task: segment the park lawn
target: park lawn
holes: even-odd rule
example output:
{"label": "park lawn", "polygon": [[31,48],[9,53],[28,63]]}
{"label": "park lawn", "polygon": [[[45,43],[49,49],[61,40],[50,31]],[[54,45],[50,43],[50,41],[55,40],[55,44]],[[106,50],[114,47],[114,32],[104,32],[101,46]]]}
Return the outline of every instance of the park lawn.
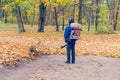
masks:
{"label": "park lawn", "polygon": [[0,29],[12,29],[17,28],[17,25],[15,24],[11,24],[7,23],[7,24],[0,23]]}

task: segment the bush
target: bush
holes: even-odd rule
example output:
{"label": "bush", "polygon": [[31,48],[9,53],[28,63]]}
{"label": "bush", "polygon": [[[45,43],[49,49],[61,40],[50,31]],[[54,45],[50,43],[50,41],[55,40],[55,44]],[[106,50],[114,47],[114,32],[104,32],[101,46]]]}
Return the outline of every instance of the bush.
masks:
{"label": "bush", "polygon": [[98,26],[98,30],[95,32],[98,34],[115,34],[115,32],[112,27],[113,26],[107,25],[103,26]]}

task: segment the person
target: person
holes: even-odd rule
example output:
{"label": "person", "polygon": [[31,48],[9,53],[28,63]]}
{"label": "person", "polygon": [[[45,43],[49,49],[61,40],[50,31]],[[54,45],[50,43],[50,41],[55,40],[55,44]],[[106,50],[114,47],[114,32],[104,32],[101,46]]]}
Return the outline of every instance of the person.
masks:
{"label": "person", "polygon": [[[71,64],[69,63],[75,64],[75,44],[76,40],[69,39],[71,38],[69,37],[71,33],[71,32],[72,29],[71,24],[74,23],[74,19],[69,19],[68,23],[69,23],[66,27],[64,33],[64,37],[65,41],[67,44],[67,49],[66,47],[67,53],[67,60],[64,62],[69,64]],[[72,55],[72,61],[71,61],[70,57],[71,59],[71,53]]]}

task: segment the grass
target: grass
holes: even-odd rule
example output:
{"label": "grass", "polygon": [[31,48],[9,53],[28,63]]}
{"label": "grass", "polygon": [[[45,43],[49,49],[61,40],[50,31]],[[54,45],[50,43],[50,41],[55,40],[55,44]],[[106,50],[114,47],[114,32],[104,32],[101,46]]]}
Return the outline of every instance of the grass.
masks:
{"label": "grass", "polygon": [[16,24],[11,24],[7,23],[7,24],[0,23],[0,29],[11,29],[18,28]]}
{"label": "grass", "polygon": [[[18,24],[14,24],[8,23],[4,24],[6,23],[0,23],[0,29],[17,29],[18,28]],[[29,25],[24,25],[25,28],[33,28]]]}
{"label": "grass", "polygon": [[[16,24],[12,24],[8,23],[6,24],[1,22],[0,25],[0,30],[14,30],[18,31],[18,25]],[[90,31],[88,31],[88,27],[85,25],[83,25],[82,28],[83,32],[82,30],[82,33],[89,34],[96,34],[96,32],[94,26],[92,26],[90,27]],[[31,31],[36,31],[37,33],[38,25],[34,25],[33,27],[30,25],[24,25],[25,29],[27,32],[33,30]],[[45,26],[45,32],[43,33],[50,32],[56,32],[56,27],[55,26],[47,25],[49,26]],[[62,26],[60,26],[59,29],[60,31],[56,33],[63,33]],[[120,31],[116,31],[116,33],[120,33]],[[49,35],[48,33],[47,35]],[[54,34],[53,33],[53,35],[54,35]]]}

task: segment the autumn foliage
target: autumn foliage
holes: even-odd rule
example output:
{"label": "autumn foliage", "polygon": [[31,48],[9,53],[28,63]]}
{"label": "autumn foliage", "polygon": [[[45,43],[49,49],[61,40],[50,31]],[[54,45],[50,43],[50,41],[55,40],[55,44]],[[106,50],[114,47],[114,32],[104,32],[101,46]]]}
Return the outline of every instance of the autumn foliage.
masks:
{"label": "autumn foliage", "polygon": [[[65,44],[63,37],[63,32],[54,32],[48,31],[43,33],[39,33],[32,31],[31,31],[24,33],[19,33],[13,30],[9,31],[10,30],[3,31],[5,30],[1,30],[0,33],[2,37],[0,37],[0,38],[2,42],[0,42],[0,64],[3,65],[16,65],[17,63],[18,62],[22,60],[25,61],[29,59],[29,60],[33,60],[35,59],[35,55],[44,54],[50,55],[52,54],[59,55],[66,54],[66,48],[62,49],[59,47]],[[98,56],[112,57],[116,58],[120,58],[120,54],[119,49],[120,51],[120,46],[118,43],[120,42],[120,38],[117,36],[120,36],[120,34],[103,35],[96,35],[92,33],[82,32],[81,37],[81,39],[77,41],[76,46],[76,55],[79,56],[83,55]]]}

